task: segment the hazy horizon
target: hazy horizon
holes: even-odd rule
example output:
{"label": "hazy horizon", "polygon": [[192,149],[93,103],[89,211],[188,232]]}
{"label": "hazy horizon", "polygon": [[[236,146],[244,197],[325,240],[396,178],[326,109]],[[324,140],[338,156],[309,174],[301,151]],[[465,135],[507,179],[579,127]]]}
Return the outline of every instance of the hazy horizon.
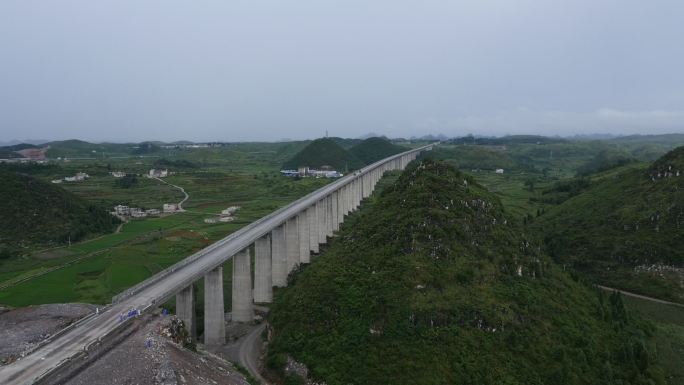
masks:
{"label": "hazy horizon", "polygon": [[372,132],[392,138],[443,134],[447,136],[529,134],[569,136],[599,133],[618,135],[684,133],[684,46],[676,41],[684,32],[684,3],[672,0],[639,1],[635,0],[556,0],[541,2],[531,0],[443,1],[301,1],[293,4],[274,1],[211,1],[187,2],[175,0],[96,2],[81,0],[50,2],[8,0],[0,4],[0,142],[25,139],[64,140],[74,138],[93,142],[188,141],[276,141],[286,137],[296,140],[326,136],[357,137]]}

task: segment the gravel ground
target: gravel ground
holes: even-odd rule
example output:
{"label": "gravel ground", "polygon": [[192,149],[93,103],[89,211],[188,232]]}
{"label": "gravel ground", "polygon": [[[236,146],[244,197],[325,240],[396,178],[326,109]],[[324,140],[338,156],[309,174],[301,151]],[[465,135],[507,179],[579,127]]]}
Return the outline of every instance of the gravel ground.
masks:
{"label": "gravel ground", "polygon": [[203,352],[196,353],[182,348],[164,335],[164,327],[170,323],[170,316],[164,317],[158,315],[146,315],[135,321],[139,323],[140,328],[103,356],[83,370],[66,383],[66,385],[119,384],[149,384],[170,385],[187,384],[191,385],[210,384],[223,384],[248,385],[246,379],[229,363],[209,353]]}
{"label": "gravel ground", "polygon": [[95,306],[86,304],[49,304],[4,311],[0,310],[0,365],[9,363],[20,357],[45,339],[79,319],[95,311]]}

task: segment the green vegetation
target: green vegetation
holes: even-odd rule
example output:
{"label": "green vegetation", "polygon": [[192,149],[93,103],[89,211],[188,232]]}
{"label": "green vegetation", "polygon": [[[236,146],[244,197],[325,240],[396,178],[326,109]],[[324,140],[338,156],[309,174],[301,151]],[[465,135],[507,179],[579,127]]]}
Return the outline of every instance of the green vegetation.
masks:
{"label": "green vegetation", "polygon": [[126,174],[126,175],[119,179],[115,180],[114,185],[115,187],[122,188],[131,188],[136,186],[139,184],[137,176],[134,174]]}
{"label": "green vegetation", "polygon": [[570,278],[541,253],[541,245],[503,209],[497,197],[469,177],[440,162],[428,160],[410,165],[397,182],[372,199],[363,210],[350,218],[336,239],[315,262],[290,279],[293,284],[277,293],[270,317],[275,336],[269,350],[269,365],[278,371],[288,354],[307,365],[314,378],[330,384],[434,384],[453,383],[476,384],[633,384],[664,383],[662,371],[652,364],[655,352],[647,348],[649,328],[627,316],[620,295],[605,295]]}
{"label": "green vegetation", "polygon": [[390,142],[385,138],[377,137],[373,137],[366,139],[349,149],[350,153],[362,161],[367,165],[388,157],[402,152],[408,150],[405,148],[394,144]]}
{"label": "green vegetation", "polygon": [[172,160],[163,158],[156,160],[152,165],[157,168],[176,168],[185,169],[190,168],[190,169],[199,167],[198,165],[188,160],[180,159],[182,160]]}
{"label": "green vegetation", "polygon": [[[108,303],[114,295],[215,241],[292,201],[328,183],[328,179],[307,178],[296,180],[280,176],[278,170],[281,163],[303,147],[301,142],[251,143],[227,144],[209,148],[178,148],[165,151],[164,158],[172,162],[189,161],[199,167],[186,169],[169,167],[174,174],[164,180],[185,188],[190,197],[184,204],[185,212],[159,218],[149,218],[127,222],[119,233],[113,233],[64,247],[42,250],[40,244],[28,244],[0,261],[0,288],[0,303],[15,306],[61,302],[87,302],[99,304]],[[116,203],[145,208],[161,208],[162,203],[179,202],[184,196],[178,190],[157,180],[138,177],[138,183],[130,188],[116,188],[110,171],[121,171],[130,174],[143,174],[153,167],[157,158],[117,157],[53,163],[49,165],[7,165],[7,169],[29,171],[44,181],[86,171],[92,178],[79,183],[63,183],[58,185],[91,204],[105,206],[110,210]],[[241,206],[233,223],[205,224],[204,219],[234,205]],[[224,269],[226,309],[230,309],[230,263]],[[49,295],[42,295],[44,286],[50,289]],[[201,281],[197,289],[201,296]]]}
{"label": "green vegetation", "polygon": [[576,189],[572,187],[567,200],[557,207],[550,208],[536,221],[535,226],[544,237],[550,253],[558,261],[589,275],[595,281],[605,285],[673,301],[684,302],[684,253],[681,248],[684,243],[681,228],[684,223],[684,146],[665,155],[646,170],[642,168],[630,168],[595,180],[589,187],[585,184]]}
{"label": "green vegetation", "polygon": [[623,298],[627,309],[632,313],[650,321],[655,327],[654,337],[650,342],[650,349],[658,352],[657,361],[665,370],[667,382],[671,385],[684,385],[684,366],[682,365],[684,354],[684,308],[626,296]]}
{"label": "green vegetation", "polygon": [[28,175],[4,171],[0,171],[0,212],[2,212],[2,221],[0,221],[0,244],[12,247],[18,247],[27,244],[61,244],[78,241],[88,235],[112,231],[118,222],[103,207],[89,203],[61,188]]}
{"label": "green vegetation", "polygon": [[340,171],[355,170],[363,167],[364,162],[340,146],[335,140],[327,138],[321,138],[313,141],[308,144],[299,152],[283,164],[283,169],[296,169],[301,166],[319,169],[323,166],[329,166],[336,170]]}

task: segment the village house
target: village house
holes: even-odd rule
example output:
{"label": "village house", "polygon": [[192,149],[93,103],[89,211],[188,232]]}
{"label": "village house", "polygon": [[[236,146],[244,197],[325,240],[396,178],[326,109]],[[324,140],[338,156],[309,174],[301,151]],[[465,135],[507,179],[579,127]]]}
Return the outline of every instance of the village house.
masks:
{"label": "village house", "polygon": [[160,178],[167,177],[168,175],[169,174],[167,169],[161,170],[163,169],[150,169],[148,175],[148,177],[153,178],[155,177]]}
{"label": "village house", "polygon": [[173,213],[177,211],[178,211],[178,206],[177,204],[169,203],[164,203],[162,209],[164,213]]}
{"label": "village house", "polygon": [[118,205],[114,207],[114,212],[116,215],[123,216],[128,216],[130,213],[130,209],[128,206],[122,205]]}
{"label": "village house", "polygon": [[139,208],[130,208],[130,216],[134,218],[143,218],[147,216],[146,212]]}

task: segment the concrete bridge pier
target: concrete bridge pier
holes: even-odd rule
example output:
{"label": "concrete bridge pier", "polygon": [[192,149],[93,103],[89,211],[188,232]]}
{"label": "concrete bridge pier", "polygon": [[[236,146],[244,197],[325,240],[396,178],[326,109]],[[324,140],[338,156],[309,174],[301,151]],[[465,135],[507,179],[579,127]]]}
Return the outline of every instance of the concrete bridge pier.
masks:
{"label": "concrete bridge pier", "polygon": [[326,243],[326,237],[325,233],[326,227],[325,221],[326,211],[326,203],[324,198],[316,202],[316,208],[318,219],[317,217],[318,225],[317,224],[318,232],[318,241],[319,245]]}
{"label": "concrete bridge pier", "polygon": [[298,263],[310,263],[310,238],[308,220],[308,210],[304,210],[298,214],[297,219],[298,224],[299,250],[299,254]]}
{"label": "concrete bridge pier", "polygon": [[221,345],[225,343],[225,317],[223,287],[223,267],[219,266],[205,275],[204,280],[204,344],[210,346]]}
{"label": "concrete bridge pier", "polygon": [[285,226],[286,250],[287,255],[286,264],[286,276],[290,273],[299,262],[300,258],[299,233],[298,217],[294,216],[286,221]]}
{"label": "concrete bridge pier", "polygon": [[315,204],[306,209],[307,219],[309,231],[309,247],[310,251],[317,254],[319,252],[318,235],[318,220],[316,208]]}
{"label": "concrete bridge pier", "polygon": [[233,256],[232,300],[232,309],[231,313],[233,322],[251,322],[254,318],[253,303],[253,292],[252,285],[250,248],[248,247]]}
{"label": "concrete bridge pier", "polygon": [[333,213],[332,194],[330,194],[325,198],[326,204],[326,236],[328,237],[332,237],[333,235],[333,228],[334,230],[333,221]]}
{"label": "concrete bridge pier", "polygon": [[254,287],[254,302],[259,303],[268,303],[272,302],[272,265],[271,244],[270,233],[258,239],[255,243],[255,269],[254,274],[255,278]]}
{"label": "concrete bridge pier", "polygon": [[343,198],[342,196],[343,204],[343,212],[345,216],[348,215],[351,210],[350,207],[350,185],[349,183],[344,185],[343,190]]}
{"label": "concrete bridge pier", "polygon": [[285,287],[287,284],[287,258],[285,234],[285,225],[283,224],[273,229],[271,233],[272,251],[272,285],[278,287]]}
{"label": "concrete bridge pier", "polygon": [[194,284],[191,284],[176,295],[176,315],[183,322],[185,327],[193,341],[197,341],[197,332],[195,306],[195,295]]}
{"label": "concrete bridge pier", "polygon": [[338,201],[337,203],[339,207],[340,211],[339,218],[341,224],[344,220],[344,216],[347,215],[347,187],[345,184],[340,190],[338,195],[337,196]]}
{"label": "concrete bridge pier", "polygon": [[340,190],[336,191],[331,194],[332,214],[332,231],[335,232],[339,230],[340,219],[339,218],[339,204],[338,199],[339,191]]}

